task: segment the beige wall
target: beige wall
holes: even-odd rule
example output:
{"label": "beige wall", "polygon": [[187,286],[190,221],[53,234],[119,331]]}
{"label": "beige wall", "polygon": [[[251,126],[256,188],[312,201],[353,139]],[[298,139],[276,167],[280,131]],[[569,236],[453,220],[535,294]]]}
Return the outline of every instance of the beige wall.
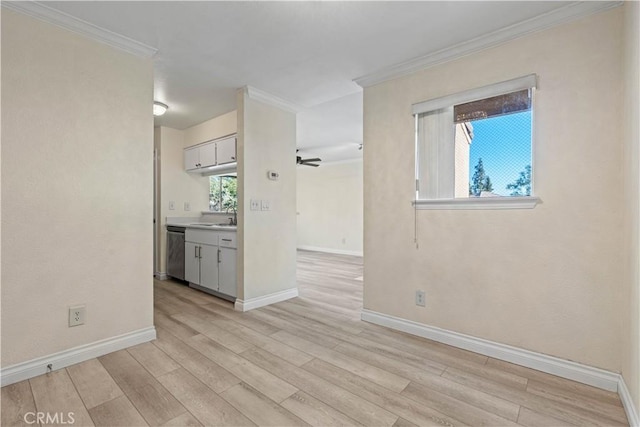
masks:
{"label": "beige wall", "polygon": [[184,147],[187,147],[195,145],[218,138],[236,133],[237,129],[237,111],[235,110],[184,130]]}
{"label": "beige wall", "polygon": [[[621,370],[621,332],[624,288],[622,214],[623,198],[621,109],[622,103],[622,8],[616,9],[528,36],[414,74],[364,89],[364,184],[365,274],[364,305],[366,309],[615,371]],[[434,210],[417,212],[418,248],[414,243],[414,211],[410,203],[414,196],[414,120],[410,113],[413,103],[533,73],[539,75],[539,89],[536,94],[534,166],[536,193],[544,202],[532,210]],[[414,305],[414,296],[417,289],[426,290],[426,309]]]}
{"label": "beige wall", "polygon": [[[153,122],[151,107],[153,97],[152,60],[138,58],[37,20],[2,9],[2,293],[2,368],[38,357],[153,326],[152,274]],[[86,304],[86,325],[68,328],[68,306]]]}
{"label": "beige wall", "polygon": [[362,160],[334,163],[323,163],[320,167],[316,168],[302,166],[297,167],[297,244],[299,248],[349,254],[363,256],[363,175]]}
{"label": "beige wall", "polygon": [[[625,173],[625,193],[626,209],[625,224],[628,230],[625,234],[628,238],[627,242],[629,255],[628,278],[628,293],[624,296],[629,305],[623,339],[623,356],[622,374],[633,398],[637,412],[640,413],[640,262],[640,151],[640,132],[639,127],[640,107],[640,55],[639,51],[640,29],[640,2],[626,2],[624,6],[625,46],[625,66],[624,91],[625,96],[623,114]],[[625,306],[623,312],[627,311]]]}
{"label": "beige wall", "polygon": [[[296,287],[296,165],[294,160],[296,143],[296,115],[249,98],[244,88],[238,91],[238,280],[239,284],[238,298],[244,300],[255,298]],[[253,211],[249,209],[251,199],[270,200],[271,211]],[[267,170],[275,170],[280,174],[279,180],[273,182],[267,178]]]}

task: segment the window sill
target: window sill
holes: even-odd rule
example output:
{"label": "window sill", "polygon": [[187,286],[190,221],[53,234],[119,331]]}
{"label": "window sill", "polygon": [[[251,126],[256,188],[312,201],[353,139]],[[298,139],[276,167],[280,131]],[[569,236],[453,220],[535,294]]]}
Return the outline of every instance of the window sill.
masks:
{"label": "window sill", "polygon": [[531,196],[525,197],[494,197],[458,199],[444,199],[416,200],[412,202],[416,209],[423,210],[475,210],[480,209],[484,210],[503,209],[532,209],[541,202],[540,198]]}

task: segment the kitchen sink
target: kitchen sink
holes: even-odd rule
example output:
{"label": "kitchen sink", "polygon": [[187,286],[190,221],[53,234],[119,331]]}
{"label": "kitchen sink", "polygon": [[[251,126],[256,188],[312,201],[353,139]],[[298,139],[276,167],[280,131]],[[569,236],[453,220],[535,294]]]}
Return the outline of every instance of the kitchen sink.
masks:
{"label": "kitchen sink", "polygon": [[189,225],[193,225],[201,226],[220,227],[236,227],[235,225],[227,224],[222,224],[204,223],[193,223]]}

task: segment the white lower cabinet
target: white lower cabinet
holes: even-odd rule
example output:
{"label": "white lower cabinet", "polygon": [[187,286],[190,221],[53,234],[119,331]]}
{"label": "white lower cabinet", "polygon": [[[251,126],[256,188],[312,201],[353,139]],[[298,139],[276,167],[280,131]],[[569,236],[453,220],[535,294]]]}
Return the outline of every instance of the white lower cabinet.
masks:
{"label": "white lower cabinet", "polygon": [[237,294],[236,287],[236,262],[235,235],[213,231],[194,229],[187,229],[185,236],[185,278],[190,284],[228,296],[235,298]]}
{"label": "white lower cabinet", "polygon": [[236,249],[220,247],[220,259],[221,261],[219,267],[219,292],[235,297],[236,295]]}

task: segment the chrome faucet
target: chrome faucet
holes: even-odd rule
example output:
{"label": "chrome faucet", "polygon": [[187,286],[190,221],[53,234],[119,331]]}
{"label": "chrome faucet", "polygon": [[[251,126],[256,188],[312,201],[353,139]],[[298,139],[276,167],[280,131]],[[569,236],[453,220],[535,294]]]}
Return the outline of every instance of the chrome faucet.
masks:
{"label": "chrome faucet", "polygon": [[[237,213],[236,209],[232,208],[233,210],[233,217],[229,217],[229,225],[233,226],[237,226]],[[228,214],[229,209],[228,207],[227,212]]]}

